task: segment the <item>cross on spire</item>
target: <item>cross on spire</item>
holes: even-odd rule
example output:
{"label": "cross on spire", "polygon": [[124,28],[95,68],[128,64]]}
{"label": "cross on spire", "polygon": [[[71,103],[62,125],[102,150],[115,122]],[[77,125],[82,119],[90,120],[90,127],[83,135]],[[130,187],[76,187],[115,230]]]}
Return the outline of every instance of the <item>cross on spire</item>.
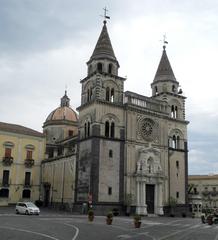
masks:
{"label": "cross on spire", "polygon": [[110,16],[107,15],[107,13],[109,10],[105,7],[104,9],[103,7],[104,13],[105,14],[100,16],[104,18],[104,23],[106,23],[106,19],[110,19]]}
{"label": "cross on spire", "polygon": [[163,37],[163,48],[165,51],[166,45],[167,43],[168,45],[168,41],[166,41],[166,34],[164,34]]}

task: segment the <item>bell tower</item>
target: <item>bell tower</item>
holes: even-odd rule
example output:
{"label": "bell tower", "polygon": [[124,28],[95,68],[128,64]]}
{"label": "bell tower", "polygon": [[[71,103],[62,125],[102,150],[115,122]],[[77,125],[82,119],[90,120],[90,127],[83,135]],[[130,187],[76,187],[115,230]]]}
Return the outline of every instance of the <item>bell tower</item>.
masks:
{"label": "bell tower", "polygon": [[116,58],[110,39],[107,28],[106,15],[102,29],[96,45],[92,54],[87,64],[87,76],[81,82],[82,86],[81,99],[81,104],[77,109],[79,112],[79,153],[78,162],[77,191],[76,202],[82,202],[87,201],[87,198],[91,199],[92,204],[98,206],[102,204],[108,206],[118,206],[123,201],[124,165],[124,145],[123,106],[123,91],[125,78],[118,76],[119,63]]}

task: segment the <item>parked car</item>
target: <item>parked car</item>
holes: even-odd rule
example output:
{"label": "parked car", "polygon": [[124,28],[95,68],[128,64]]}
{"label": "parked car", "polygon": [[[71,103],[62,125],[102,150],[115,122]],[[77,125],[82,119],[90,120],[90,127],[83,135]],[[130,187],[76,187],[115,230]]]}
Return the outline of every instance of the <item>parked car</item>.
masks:
{"label": "parked car", "polygon": [[40,211],[40,210],[34,203],[30,202],[18,202],[16,205],[15,212],[16,210],[16,214],[28,214],[26,215],[34,214],[39,215]]}

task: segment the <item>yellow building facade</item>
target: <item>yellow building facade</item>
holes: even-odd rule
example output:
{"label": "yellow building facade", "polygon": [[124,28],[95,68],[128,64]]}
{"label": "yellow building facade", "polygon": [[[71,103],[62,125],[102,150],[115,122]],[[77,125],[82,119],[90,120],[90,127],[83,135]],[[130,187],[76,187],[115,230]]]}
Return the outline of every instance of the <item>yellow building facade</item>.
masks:
{"label": "yellow building facade", "polygon": [[19,201],[31,201],[33,202],[39,199],[40,193],[40,189],[41,175],[40,168],[41,162],[45,157],[45,138],[43,134],[32,129],[28,128],[18,125],[0,122],[0,191],[0,205],[14,204]]}

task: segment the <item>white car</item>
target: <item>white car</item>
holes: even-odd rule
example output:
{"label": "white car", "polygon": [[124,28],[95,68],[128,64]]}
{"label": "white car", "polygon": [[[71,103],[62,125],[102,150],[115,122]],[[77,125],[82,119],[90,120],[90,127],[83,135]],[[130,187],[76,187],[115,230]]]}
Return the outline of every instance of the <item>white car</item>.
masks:
{"label": "white car", "polygon": [[34,214],[39,215],[40,211],[38,207],[34,204],[31,202],[18,202],[16,205],[15,212],[16,210],[16,214],[28,214],[26,215]]}

